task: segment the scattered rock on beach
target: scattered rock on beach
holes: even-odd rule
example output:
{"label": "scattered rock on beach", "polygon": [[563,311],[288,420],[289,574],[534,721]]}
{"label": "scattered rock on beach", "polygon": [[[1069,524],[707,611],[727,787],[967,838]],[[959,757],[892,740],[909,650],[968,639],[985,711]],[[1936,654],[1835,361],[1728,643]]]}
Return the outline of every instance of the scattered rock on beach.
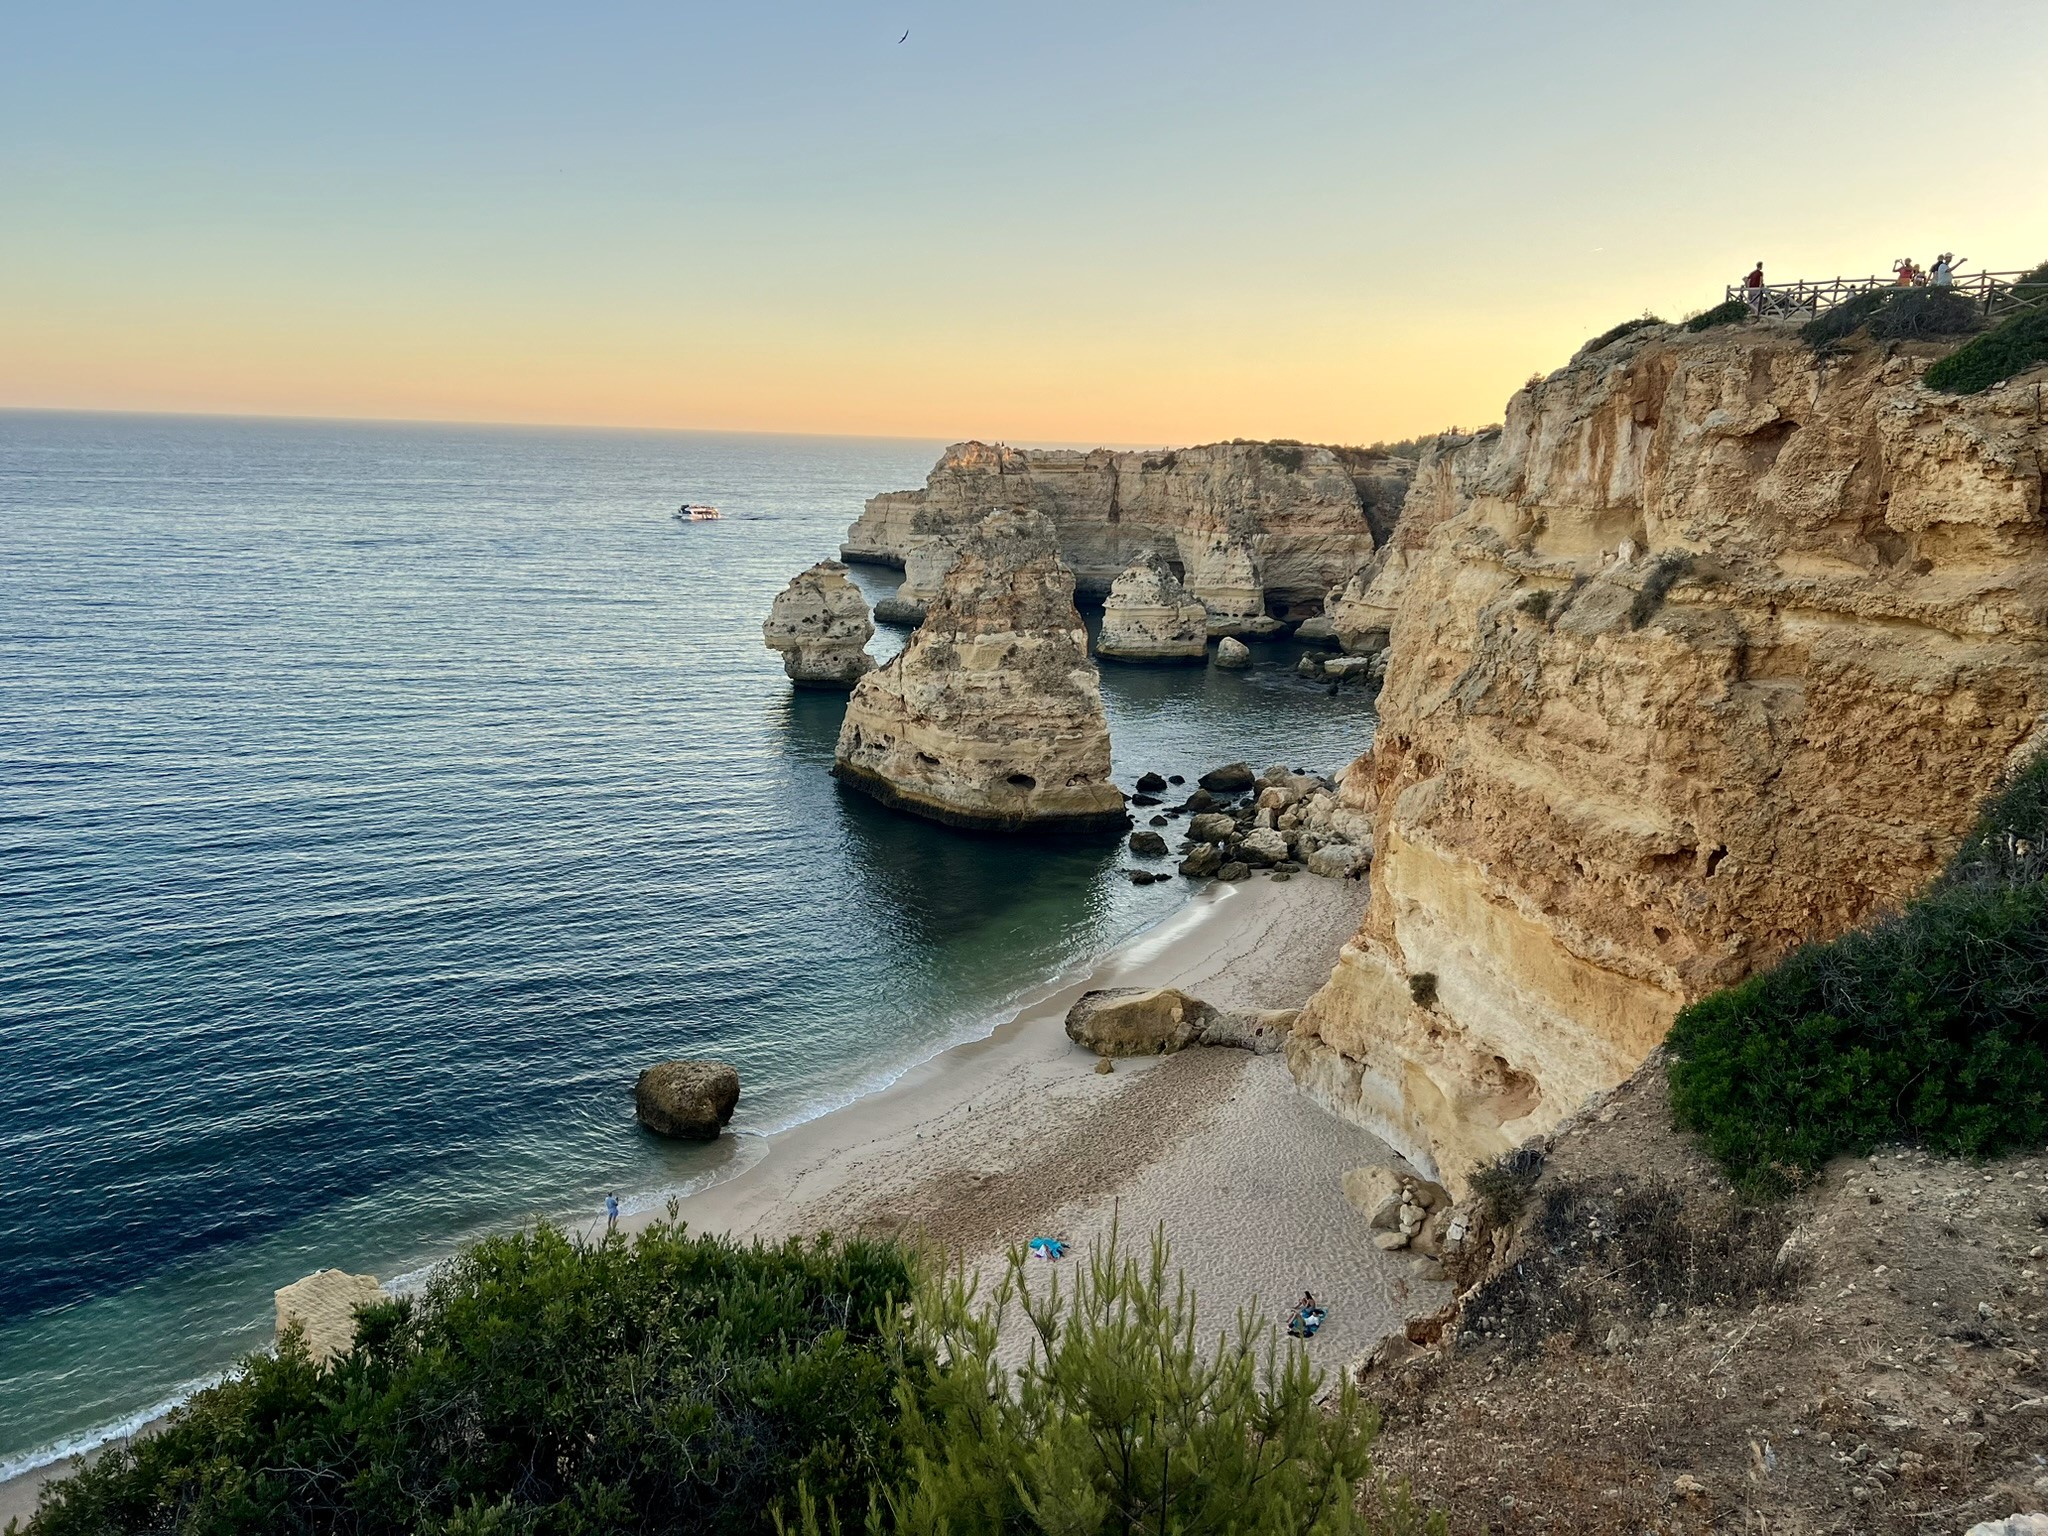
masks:
{"label": "scattered rock on beach", "polygon": [[641,1073],[635,1088],[636,1118],[649,1130],[665,1136],[697,1140],[715,1140],[733,1114],[740,1092],[738,1069],[723,1061],[673,1060],[656,1064]]}
{"label": "scattered rock on beach", "polygon": [[1064,1025],[1069,1038],[1105,1057],[1161,1054],[1178,1050],[1195,1040],[1214,1011],[1207,1004],[1173,988],[1141,989],[1115,988],[1088,992],[1069,1009]]}
{"label": "scattered rock on beach", "polygon": [[1178,865],[1178,872],[1184,876],[1202,878],[1216,875],[1222,866],[1223,860],[1221,847],[1215,844],[1202,843],[1190,850]]}
{"label": "scattered rock on beach", "polygon": [[1188,836],[1197,842],[1220,843],[1237,833],[1237,825],[1234,818],[1224,813],[1207,812],[1193,816],[1188,824]]}
{"label": "scattered rock on beach", "polygon": [[1218,879],[1227,882],[1236,882],[1248,878],[1251,872],[1250,866],[1241,861],[1233,860],[1224,864],[1215,874]]}
{"label": "scattered rock on beach", "polygon": [[356,1333],[356,1308],[387,1299],[375,1275],[349,1273],[333,1268],[317,1271],[274,1292],[276,1334],[280,1340],[292,1325],[300,1329],[310,1357],[316,1364],[348,1352],[354,1345]]}
{"label": "scattered rock on beach", "polygon": [[1289,851],[1283,835],[1269,828],[1259,828],[1248,833],[1240,840],[1237,850],[1239,858],[1245,863],[1254,867],[1271,867],[1287,859]]}

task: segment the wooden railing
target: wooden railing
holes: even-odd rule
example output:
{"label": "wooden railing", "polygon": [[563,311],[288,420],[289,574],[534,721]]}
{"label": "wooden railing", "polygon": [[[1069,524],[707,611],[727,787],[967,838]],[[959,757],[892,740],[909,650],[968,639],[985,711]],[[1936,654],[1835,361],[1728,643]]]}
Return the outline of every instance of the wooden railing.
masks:
{"label": "wooden railing", "polygon": [[[1824,280],[1765,285],[1754,289],[1738,283],[1726,288],[1726,300],[1747,302],[1760,317],[1813,317],[1867,292],[1900,288],[1896,275],[1861,278],[1838,277]],[[1987,317],[2041,304],[2048,295],[2037,291],[2026,297],[2015,296],[2013,287],[2029,272],[1982,272],[1956,275],[1951,288],[1976,303]]]}

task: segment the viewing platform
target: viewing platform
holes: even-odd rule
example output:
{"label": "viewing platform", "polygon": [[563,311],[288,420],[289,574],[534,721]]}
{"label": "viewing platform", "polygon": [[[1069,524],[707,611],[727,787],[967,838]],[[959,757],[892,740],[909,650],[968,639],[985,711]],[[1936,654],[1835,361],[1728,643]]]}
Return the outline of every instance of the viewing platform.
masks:
{"label": "viewing platform", "polygon": [[[1865,277],[1845,277],[1767,285],[1753,289],[1740,283],[1727,286],[1725,300],[1748,302],[1760,318],[1812,318],[1868,292],[1909,287],[1926,288],[1928,283],[1899,284],[1896,274]],[[2048,298],[2048,292],[2016,297],[2015,286],[2032,272],[1979,272],[1955,276],[1949,290],[1970,299],[1988,317],[2033,307]]]}

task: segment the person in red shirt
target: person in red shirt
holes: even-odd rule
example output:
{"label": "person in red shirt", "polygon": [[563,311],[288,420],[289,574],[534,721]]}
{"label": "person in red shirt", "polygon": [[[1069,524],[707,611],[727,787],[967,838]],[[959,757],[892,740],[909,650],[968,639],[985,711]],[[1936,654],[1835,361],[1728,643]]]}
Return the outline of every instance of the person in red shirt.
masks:
{"label": "person in red shirt", "polygon": [[1764,277],[1763,264],[1760,259],[1745,280],[1745,286],[1753,290],[1762,288],[1764,284]]}

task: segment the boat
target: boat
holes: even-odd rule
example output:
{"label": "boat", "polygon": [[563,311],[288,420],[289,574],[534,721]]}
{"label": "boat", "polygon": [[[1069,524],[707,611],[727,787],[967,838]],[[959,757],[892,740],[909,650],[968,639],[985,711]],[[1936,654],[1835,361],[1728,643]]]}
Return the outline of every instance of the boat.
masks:
{"label": "boat", "polygon": [[675,520],[693,522],[719,520],[722,515],[715,506],[685,502],[673,515]]}

